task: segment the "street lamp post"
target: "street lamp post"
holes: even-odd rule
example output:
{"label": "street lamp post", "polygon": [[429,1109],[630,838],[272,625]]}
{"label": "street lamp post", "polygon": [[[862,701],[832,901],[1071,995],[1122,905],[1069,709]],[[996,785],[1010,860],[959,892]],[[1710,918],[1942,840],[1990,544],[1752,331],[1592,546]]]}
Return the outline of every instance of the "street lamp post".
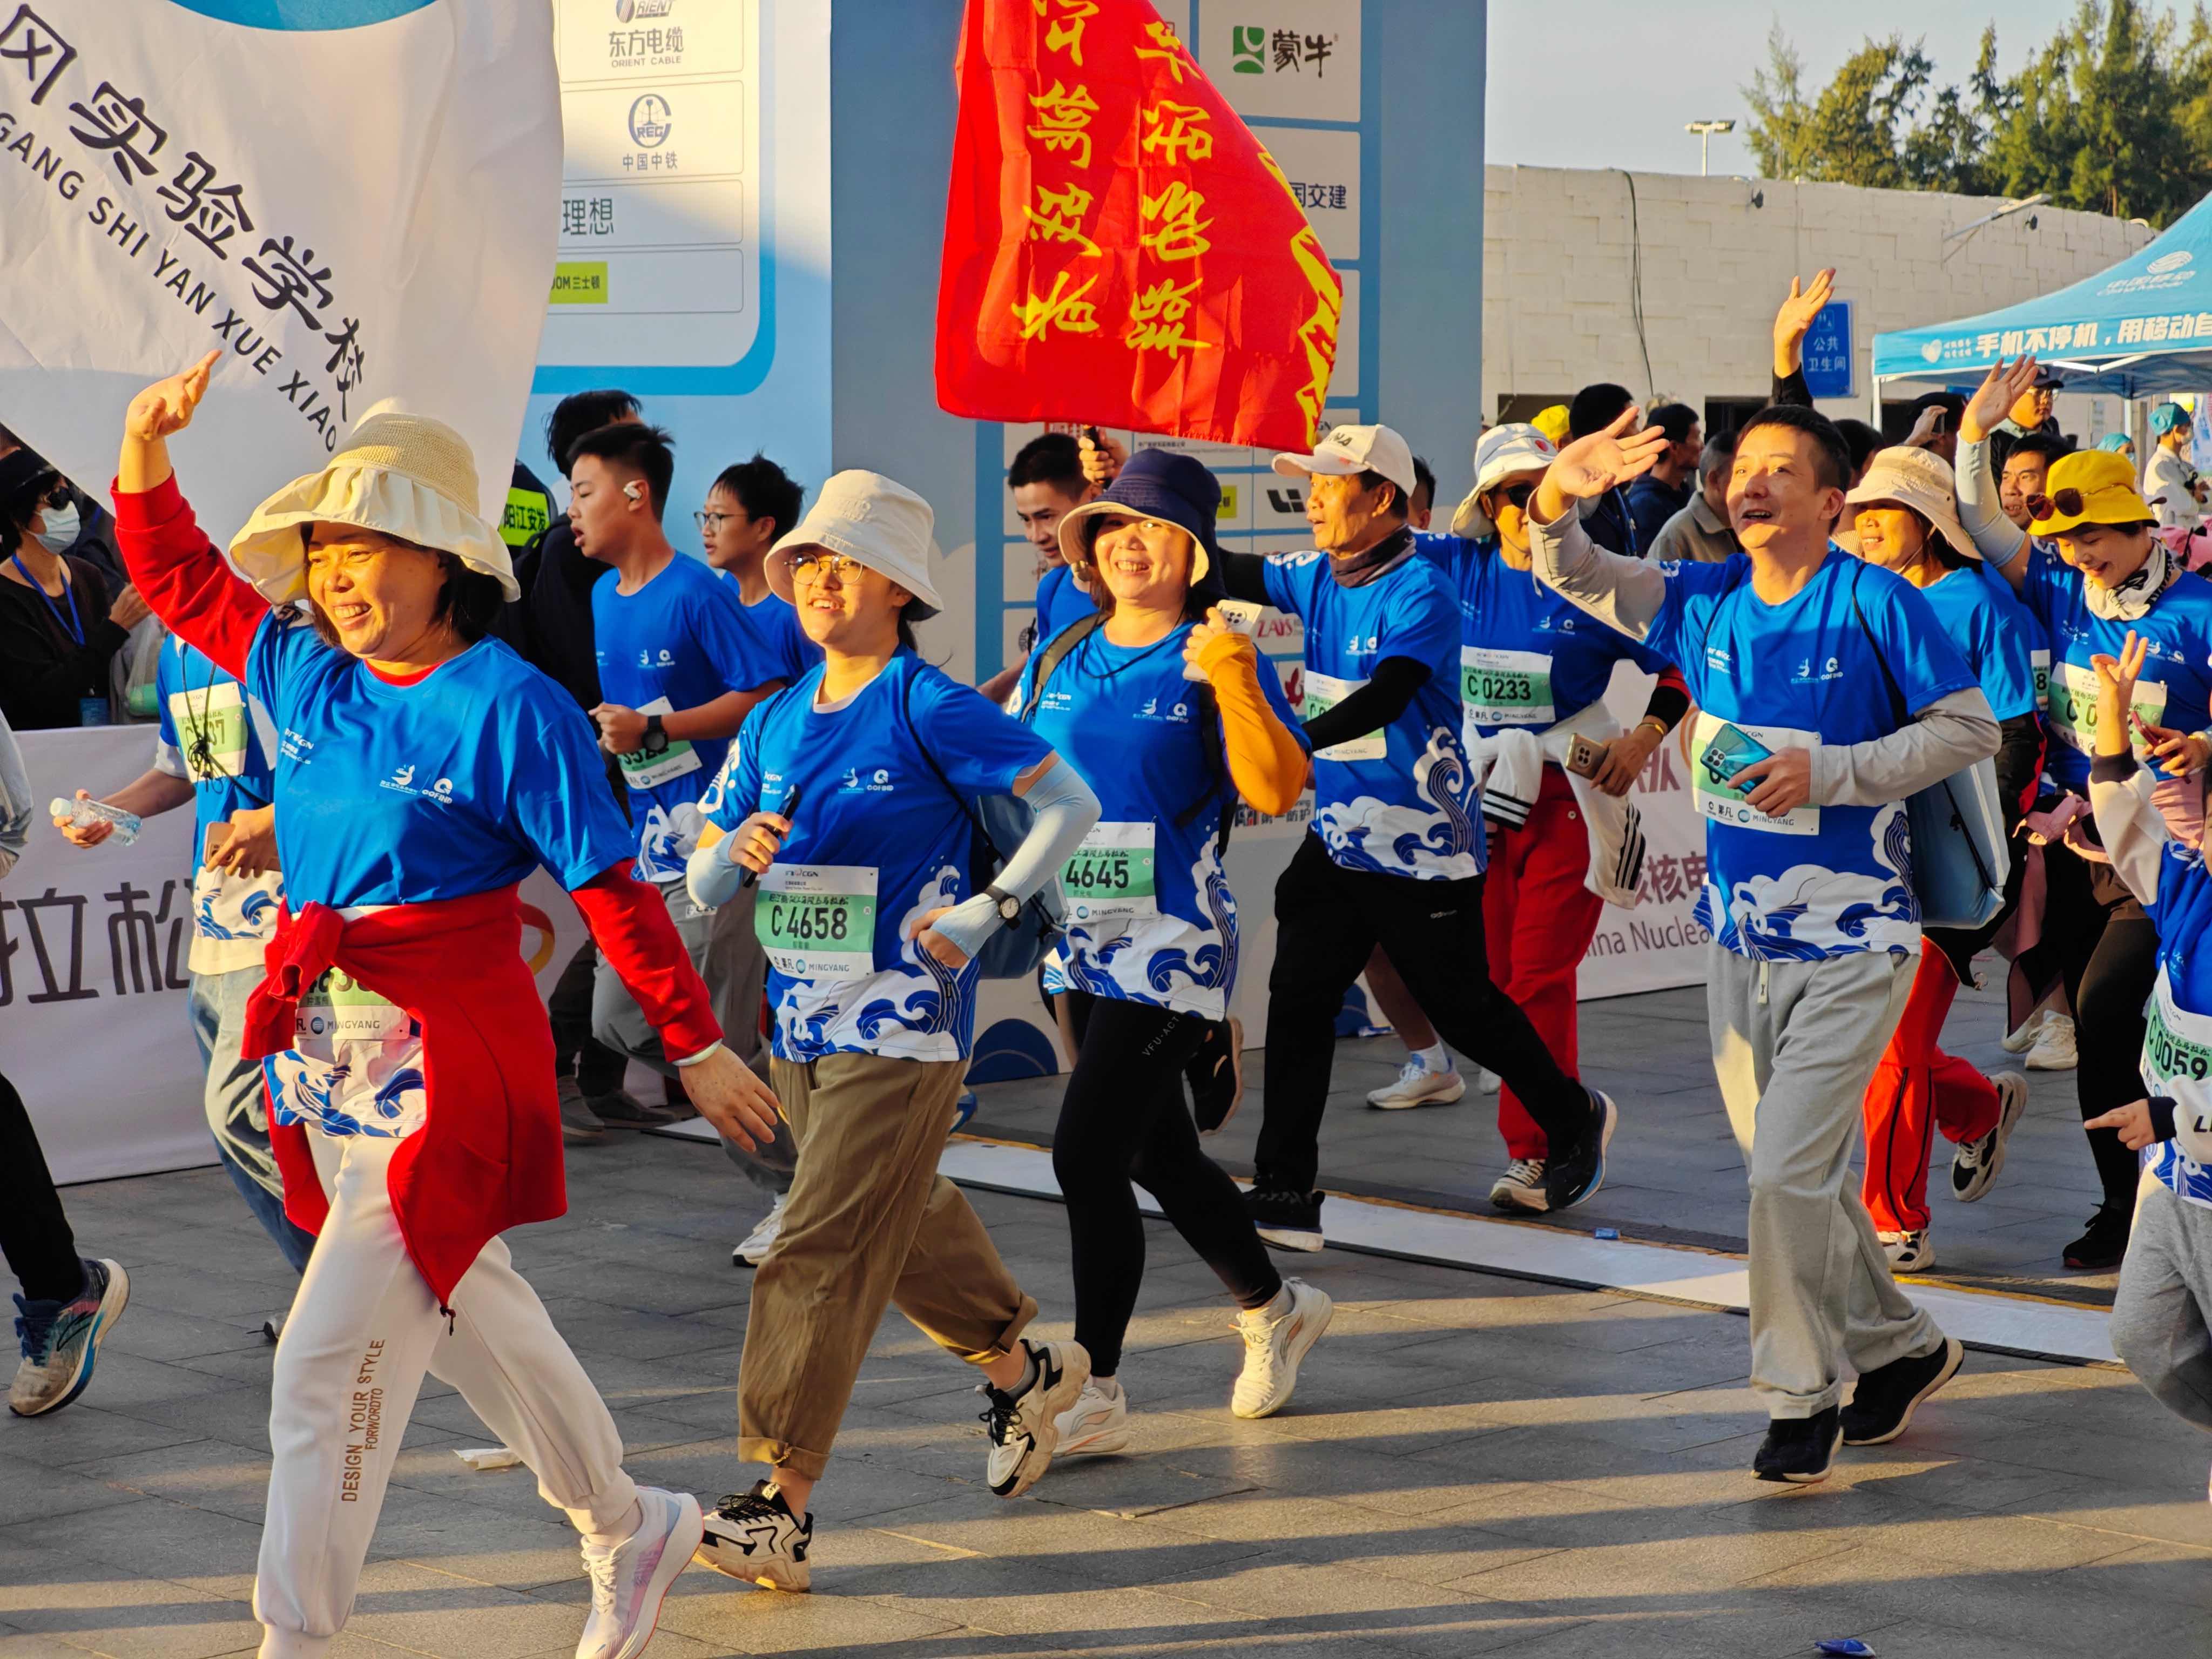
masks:
{"label": "street lamp post", "polygon": [[1735,118],[1715,118],[1691,122],[1686,125],[1686,131],[1701,137],[1701,177],[1709,174],[1709,147],[1711,136],[1717,133],[1723,134],[1732,131],[1736,124]]}

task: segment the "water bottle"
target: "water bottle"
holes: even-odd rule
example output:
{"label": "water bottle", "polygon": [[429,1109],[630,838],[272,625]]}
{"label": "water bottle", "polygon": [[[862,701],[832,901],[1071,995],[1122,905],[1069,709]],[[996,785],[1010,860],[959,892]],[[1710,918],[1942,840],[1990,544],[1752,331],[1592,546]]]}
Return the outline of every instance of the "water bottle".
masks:
{"label": "water bottle", "polygon": [[51,804],[51,815],[56,819],[66,821],[71,827],[82,829],[103,821],[114,826],[110,840],[116,845],[127,846],[135,842],[143,826],[141,817],[94,799],[56,798]]}

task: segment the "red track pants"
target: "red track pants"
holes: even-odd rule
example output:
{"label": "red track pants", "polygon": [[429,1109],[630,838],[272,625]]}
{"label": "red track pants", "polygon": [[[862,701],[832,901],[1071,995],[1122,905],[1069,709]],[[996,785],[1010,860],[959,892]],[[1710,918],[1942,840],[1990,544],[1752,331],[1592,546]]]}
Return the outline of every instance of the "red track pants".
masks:
{"label": "red track pants", "polygon": [[[1605,902],[1584,885],[1589,858],[1587,831],[1565,774],[1555,765],[1543,768],[1539,798],[1523,828],[1500,830],[1493,840],[1483,897],[1484,932],[1492,981],[1521,1007],[1560,1069],[1571,1077],[1577,1074],[1577,968],[1595,934]],[[1510,1088],[1500,1088],[1498,1125],[1512,1158],[1547,1157],[1547,1138]]]}
{"label": "red track pants", "polygon": [[1926,944],[1903,1015],[1869,1084],[1863,1105],[1867,1152],[1863,1199],[1879,1231],[1914,1231],[1928,1227],[1927,1185],[1934,1128],[1954,1144],[1987,1134],[1997,1123],[2001,1105],[1995,1085],[1971,1064],[1941,1051],[1940,1036],[1960,983],[1948,961],[1941,951]]}

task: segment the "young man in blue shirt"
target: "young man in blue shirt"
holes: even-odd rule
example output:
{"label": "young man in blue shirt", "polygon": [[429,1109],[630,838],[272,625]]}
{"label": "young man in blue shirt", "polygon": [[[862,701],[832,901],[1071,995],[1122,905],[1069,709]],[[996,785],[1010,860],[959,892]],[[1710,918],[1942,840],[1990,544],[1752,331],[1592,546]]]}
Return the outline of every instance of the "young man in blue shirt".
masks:
{"label": "young man in blue shirt", "polygon": [[[1848,1168],[1866,1087],[1904,1009],[1921,945],[1903,803],[1909,795],[1995,753],[2000,729],[1981,690],[1924,599],[1905,580],[1845,555],[1831,539],[1850,473],[1849,447],[1827,419],[1802,406],[1771,406],[1741,432],[1728,500],[1743,553],[1722,563],[1653,565],[1595,548],[1577,518],[1579,501],[1604,495],[1650,465],[1667,441],[1661,430],[1628,437],[1632,415],[1570,446],[1551,466],[1530,505],[1535,572],[1577,606],[1675,660],[1698,708],[1692,752],[1695,804],[1707,820],[1708,873],[1698,918],[1712,932],[1708,1013],[1718,1081],[1749,1171],[1748,1243],[1753,1387],[1772,1419],[1753,1468],[1760,1479],[1809,1483],[1827,1476],[1838,1442],[1878,1444],[1900,1434],[1920,1402],[1957,1372],[1964,1351],[1898,1288]],[[1860,1379],[1844,1407],[1841,1361],[1847,1354]]]}

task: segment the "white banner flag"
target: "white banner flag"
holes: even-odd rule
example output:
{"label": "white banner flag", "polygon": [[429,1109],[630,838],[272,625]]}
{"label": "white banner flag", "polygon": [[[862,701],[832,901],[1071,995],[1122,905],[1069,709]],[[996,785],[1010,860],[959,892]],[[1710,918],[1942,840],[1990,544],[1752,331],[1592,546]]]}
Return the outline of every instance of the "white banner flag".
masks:
{"label": "white banner flag", "polygon": [[386,400],[456,427],[474,450],[486,520],[501,522],[553,270],[562,147],[550,7],[540,0],[0,0],[0,420],[84,489],[105,492],[129,398],[143,386],[222,349],[212,392],[178,446],[179,471],[209,534],[225,543],[261,498],[291,477],[319,470],[370,405]]}

